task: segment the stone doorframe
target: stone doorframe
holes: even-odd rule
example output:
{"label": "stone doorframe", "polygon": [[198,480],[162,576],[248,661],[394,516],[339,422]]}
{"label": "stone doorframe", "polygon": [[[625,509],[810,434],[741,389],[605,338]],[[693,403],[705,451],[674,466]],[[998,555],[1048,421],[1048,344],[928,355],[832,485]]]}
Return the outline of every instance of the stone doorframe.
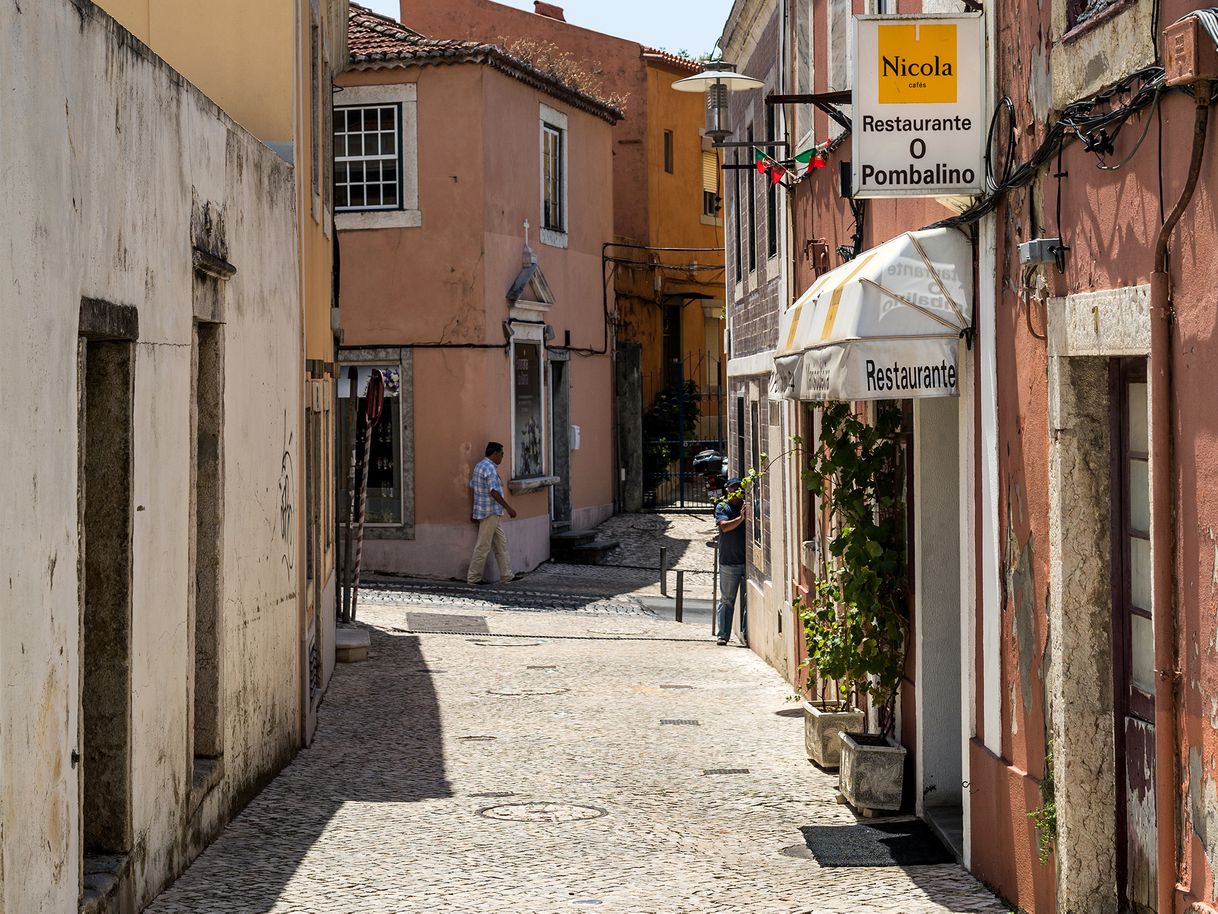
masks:
{"label": "stone doorframe", "polygon": [[1109,359],[1150,354],[1149,284],[1049,299],[1047,303],[1048,345],[1048,417],[1050,425],[1050,592],[1046,689],[1053,756],[1058,834],[1056,843],[1058,904],[1060,912],[1116,913],[1117,905],[1115,860],[1116,808],[1111,630],[1111,468]]}

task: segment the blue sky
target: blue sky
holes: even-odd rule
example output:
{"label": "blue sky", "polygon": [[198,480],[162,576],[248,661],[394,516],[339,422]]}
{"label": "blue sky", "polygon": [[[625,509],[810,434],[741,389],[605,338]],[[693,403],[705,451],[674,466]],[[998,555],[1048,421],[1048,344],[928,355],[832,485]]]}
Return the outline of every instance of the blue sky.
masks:
{"label": "blue sky", "polygon": [[[574,24],[675,52],[684,50],[695,56],[709,52],[720,34],[732,5],[732,0],[621,0],[609,3],[599,0],[552,0],[564,8],[566,20]],[[364,5],[380,13],[397,19],[399,12],[399,0],[360,0]],[[533,10],[532,0],[498,0],[506,5]]]}

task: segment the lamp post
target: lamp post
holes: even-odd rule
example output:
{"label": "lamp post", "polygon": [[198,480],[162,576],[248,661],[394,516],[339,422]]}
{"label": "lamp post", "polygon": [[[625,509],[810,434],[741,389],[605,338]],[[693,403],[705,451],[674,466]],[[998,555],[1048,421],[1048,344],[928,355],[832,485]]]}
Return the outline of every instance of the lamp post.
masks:
{"label": "lamp post", "polygon": [[764,81],[735,72],[735,65],[719,61],[707,62],[705,71],[676,81],[671,85],[674,90],[685,92],[704,92],[706,96],[706,126],[705,133],[718,146],[732,134],[728,96],[729,92],[761,88],[765,86]]}

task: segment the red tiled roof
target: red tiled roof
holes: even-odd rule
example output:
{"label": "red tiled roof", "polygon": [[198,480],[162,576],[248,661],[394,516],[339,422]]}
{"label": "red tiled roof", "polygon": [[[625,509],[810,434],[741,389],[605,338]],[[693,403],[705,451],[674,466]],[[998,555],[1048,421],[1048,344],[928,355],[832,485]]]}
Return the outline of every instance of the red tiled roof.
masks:
{"label": "red tiled roof", "polygon": [[399,23],[352,2],[350,6],[348,33],[351,68],[356,69],[377,69],[382,67],[474,63],[487,65],[587,112],[613,123],[623,118],[623,112],[606,101],[565,83],[544,72],[525,60],[508,53],[497,45],[468,40],[426,38]]}
{"label": "red tiled roof", "polygon": [[703,68],[702,62],[670,53],[663,50],[643,46],[643,57],[645,61],[653,61],[665,64],[676,69],[688,72],[692,74],[700,72]]}

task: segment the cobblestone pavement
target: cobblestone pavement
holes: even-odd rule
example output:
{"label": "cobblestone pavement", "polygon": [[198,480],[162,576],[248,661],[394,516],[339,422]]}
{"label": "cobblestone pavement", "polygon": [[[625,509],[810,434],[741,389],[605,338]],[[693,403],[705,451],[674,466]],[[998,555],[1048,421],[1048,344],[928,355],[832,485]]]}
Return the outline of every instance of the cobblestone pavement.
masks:
{"label": "cobblestone pavement", "polygon": [[700,640],[685,627],[647,615],[586,612],[522,613],[448,602],[430,606],[366,606],[361,617],[371,626],[372,656],[365,663],[339,666],[323,705],[316,739],[246,809],[178,882],[148,909],[151,914],[379,914],[594,911],[621,914],[829,912],[1001,912],[1007,910],[957,865],[821,869],[803,847],[800,826],[855,823],[851,812],[834,801],[835,780],[804,761],[801,722],[784,683],[754,654]]}
{"label": "cobblestone pavement", "polygon": [[596,528],[596,542],[619,544],[605,558],[603,563],[595,566],[547,562],[512,583],[475,588],[462,582],[373,577],[361,587],[360,602],[424,605],[476,601],[494,607],[527,610],[581,610],[615,613],[640,611],[637,597],[660,595],[659,550],[663,545],[667,550],[669,596],[675,593],[677,570],[685,571],[684,584],[687,599],[713,599],[714,552],[709,545],[716,533],[713,518],[709,513],[673,513],[663,514],[623,514],[612,517]]}

